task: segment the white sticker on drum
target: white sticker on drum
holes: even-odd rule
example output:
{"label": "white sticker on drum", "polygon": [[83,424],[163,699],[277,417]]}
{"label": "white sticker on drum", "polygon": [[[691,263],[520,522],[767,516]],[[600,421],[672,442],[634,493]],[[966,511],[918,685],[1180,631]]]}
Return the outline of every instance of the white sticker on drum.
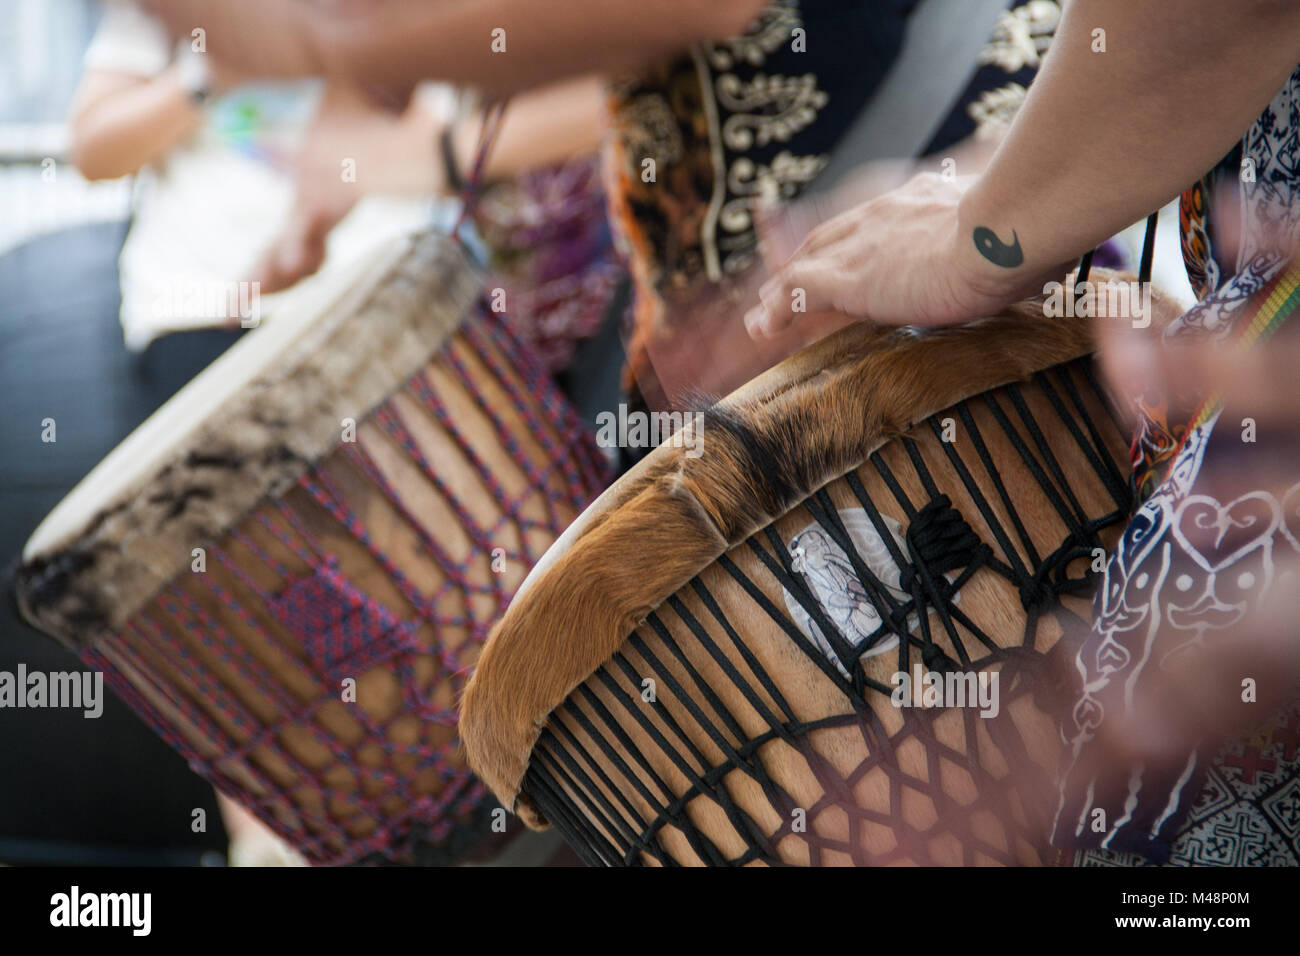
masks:
{"label": "white sticker on drum", "polygon": [[[795,534],[788,544],[794,571],[801,575],[828,618],[856,649],[866,642],[881,626],[881,615],[868,596],[848,557],[822,525],[813,522]],[[838,515],[864,564],[885,587],[890,596],[901,602],[907,601],[910,596],[899,587],[901,573],[885,542],[864,509],[840,509]],[[816,645],[848,680],[850,675],[815,621],[791,593],[783,588],[784,599],[793,623]],[[886,515],[881,515],[882,522],[891,535],[899,554],[908,554],[900,523]],[[890,635],[860,655],[865,658],[884,653],[898,646],[898,636]],[[915,629],[917,621],[915,613],[908,616],[908,629]]]}

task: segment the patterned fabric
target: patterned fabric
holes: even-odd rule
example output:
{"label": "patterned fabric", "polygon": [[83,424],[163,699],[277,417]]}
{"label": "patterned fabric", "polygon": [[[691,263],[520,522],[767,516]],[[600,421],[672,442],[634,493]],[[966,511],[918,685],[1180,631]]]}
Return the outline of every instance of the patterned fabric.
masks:
{"label": "patterned fabric", "polygon": [[474,227],[492,253],[486,288],[504,288],[507,304],[506,314],[512,329],[554,374],[570,364],[579,342],[598,332],[627,273],[615,250],[609,229],[599,159],[594,155],[528,172],[516,178],[489,186],[473,209]]}
{"label": "patterned fabric", "polygon": [[[1245,303],[1273,279],[1284,265],[1280,250],[1293,248],[1300,235],[1300,70],[1296,70],[1237,146],[1208,174],[1185,191],[1179,204],[1184,261],[1199,302],[1166,331],[1167,339],[1223,339],[1232,333]],[[1166,395],[1146,395],[1139,407],[1141,423],[1134,450],[1135,476],[1141,497],[1149,496],[1171,468],[1180,445],[1188,440],[1189,425],[1200,401],[1177,403]],[[1209,205],[1215,201],[1238,204],[1242,215],[1242,249],[1228,249],[1218,242]]]}
{"label": "patterned fabric", "polygon": [[[1300,558],[1300,482],[1279,497],[1264,488],[1223,503],[1205,492],[1202,475],[1240,461],[1242,443],[1218,397],[1194,392],[1176,397],[1150,392],[1138,402],[1139,422],[1133,448],[1138,508],[1107,567],[1095,604],[1093,629],[1076,658],[1081,690],[1062,728],[1072,752],[1061,787],[1053,844],[1087,851],[1139,852],[1154,861],[1237,859],[1247,852],[1300,865],[1295,841],[1264,839],[1263,823],[1231,832],[1260,836],[1239,853],[1215,847],[1240,814],[1229,805],[1210,824],[1198,808],[1217,807],[1214,787],[1222,791],[1232,759],[1246,759],[1236,743],[1215,757],[1216,740],[1162,765],[1112,768],[1103,780],[1082,771],[1103,721],[1149,689],[1164,668],[1176,667],[1202,644],[1236,625],[1276,589],[1279,594],[1298,586],[1277,571],[1280,561]],[[1166,342],[1263,342],[1300,306],[1300,270],[1290,269],[1285,253],[1300,241],[1300,71],[1298,67],[1233,153],[1183,196],[1184,249],[1190,276],[1202,299],[1164,331]],[[1230,251],[1215,243],[1208,208],[1226,187],[1241,205],[1242,246],[1228,262]],[[1277,780],[1271,792],[1291,793],[1300,773],[1293,745],[1266,757]],[[1096,809],[1104,811],[1107,829],[1095,834],[1087,824]]]}
{"label": "patterned fabric", "polygon": [[[1130,699],[1148,699],[1166,671],[1177,669],[1197,654],[1202,643],[1241,623],[1275,587],[1294,588],[1277,570],[1300,559],[1300,482],[1280,498],[1262,490],[1222,503],[1199,489],[1196,483],[1207,457],[1231,460],[1240,455],[1240,438],[1224,428],[1217,440],[1193,441],[1169,480],[1137,511],[1106,568],[1095,604],[1093,630],[1075,660],[1083,689],[1064,720],[1072,761],[1065,777],[1053,844],[1141,852],[1160,862],[1167,858],[1206,776],[1217,741],[1209,741],[1200,751],[1154,765],[1112,768],[1100,778],[1084,771],[1092,740],[1111,714],[1123,711]],[[1097,809],[1104,811],[1101,833],[1091,829]],[[1210,435],[1211,426],[1193,431],[1194,436]],[[1215,531],[1207,546],[1204,530]]]}
{"label": "patterned fabric", "polygon": [[[1224,745],[1213,758],[1204,784],[1188,812],[1187,821],[1173,845],[1166,866],[1294,866],[1300,858],[1300,774],[1296,773],[1297,750],[1300,746],[1300,708],[1293,707],[1254,734]],[[1066,854],[1062,862],[1081,867],[1150,866],[1154,863],[1140,854],[1089,850]]]}
{"label": "patterned fabric", "polygon": [[[636,286],[628,352],[628,382],[634,398],[655,407],[668,404],[649,356],[654,338],[690,335],[684,322],[712,313],[741,313],[745,276],[759,264],[757,235],[751,211],[758,198],[796,199],[820,174],[840,140],[893,65],[915,0],[774,0],[743,35],[697,48],[613,85],[609,99],[614,139],[607,156],[611,213]],[[1010,120],[1042,62],[1062,13],[1056,0],[1011,0],[973,69],[970,81],[924,152],[934,154],[968,137],[990,135]]]}
{"label": "patterned fabric", "polygon": [[[756,259],[757,238],[749,207],[765,187],[783,198],[793,197],[823,169],[827,156],[892,64],[901,43],[905,15],[912,3],[875,0],[774,0],[742,36],[699,46],[636,77],[613,84],[610,107],[615,133],[612,175],[630,243],[651,261],[653,286],[659,293],[706,278],[715,283],[748,267]],[[860,42],[842,43],[844,35],[852,35]]]}
{"label": "patterned fabric", "polygon": [[974,72],[966,88],[923,153],[928,156],[949,148],[966,138],[987,139],[998,135],[1008,127],[1026,96],[1028,87],[1042,65],[1062,16],[1060,4],[1054,0],[1013,0],[1008,9],[1001,14],[991,37],[980,55]]}
{"label": "patterned fabric", "polygon": [[614,135],[607,166],[612,215],[637,285],[633,339],[628,348],[631,378],[652,393],[655,379],[646,350],[646,338],[669,327],[677,316],[694,314],[703,299],[733,295],[737,279],[758,262],[758,241],[751,208],[760,195],[794,199],[823,170],[829,155],[893,63],[900,49],[906,17],[916,0],[773,0],[743,35],[703,45],[611,85],[610,112]]}
{"label": "patterned fabric", "polygon": [[[1180,202],[1180,228],[1183,258],[1190,283],[1198,301],[1207,298],[1221,283],[1220,265],[1213,257],[1212,252],[1219,248],[1210,235],[1213,225],[1208,213],[1209,205],[1208,195],[1216,189],[1217,172],[1220,167],[1187,189],[1182,195]],[[1232,155],[1239,156],[1239,145]]]}

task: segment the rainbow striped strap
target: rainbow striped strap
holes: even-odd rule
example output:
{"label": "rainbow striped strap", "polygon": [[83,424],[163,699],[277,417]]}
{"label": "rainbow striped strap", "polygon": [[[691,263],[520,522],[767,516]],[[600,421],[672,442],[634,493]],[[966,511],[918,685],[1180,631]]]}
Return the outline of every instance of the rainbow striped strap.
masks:
{"label": "rainbow striped strap", "polygon": [[[1241,323],[1240,330],[1231,338],[1232,344],[1247,346],[1262,344],[1275,333],[1300,305],[1300,264],[1291,263],[1253,295],[1246,306],[1247,310],[1257,303],[1254,315]],[[1173,457],[1177,457],[1194,431],[1214,417],[1222,407],[1223,395],[1214,392],[1203,400],[1193,415]]]}

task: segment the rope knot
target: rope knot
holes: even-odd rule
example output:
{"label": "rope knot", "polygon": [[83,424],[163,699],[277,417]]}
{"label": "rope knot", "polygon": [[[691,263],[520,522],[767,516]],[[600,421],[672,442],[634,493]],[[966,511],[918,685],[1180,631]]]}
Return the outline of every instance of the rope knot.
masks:
{"label": "rope knot", "polygon": [[900,584],[905,591],[911,591],[916,571],[925,571],[932,581],[951,571],[966,567],[976,562],[985,546],[946,495],[940,495],[930,501],[918,511],[906,531],[905,538],[911,559],[911,566],[900,573]]}
{"label": "rope knot", "polygon": [[1056,592],[1043,578],[1039,573],[1023,581],[1018,589],[1019,597],[1023,607],[1027,612],[1036,608],[1040,609],[1056,602],[1057,596]]}

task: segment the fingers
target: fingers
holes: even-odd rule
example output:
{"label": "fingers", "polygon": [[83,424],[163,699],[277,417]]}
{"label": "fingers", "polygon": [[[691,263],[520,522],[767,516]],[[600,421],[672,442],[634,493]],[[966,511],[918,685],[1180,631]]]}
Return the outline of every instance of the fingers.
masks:
{"label": "fingers", "polygon": [[886,160],[861,166],[846,182],[828,193],[806,196],[789,203],[779,203],[768,194],[755,202],[755,221],[763,246],[763,257],[770,267],[780,266],[791,258],[838,243],[852,233],[862,220],[864,205],[904,184],[912,164]]}
{"label": "fingers", "polygon": [[762,258],[768,269],[775,272],[793,256],[818,221],[816,207],[803,200],[774,207],[757,205],[753,213]]}
{"label": "fingers", "polygon": [[283,289],[317,272],[324,261],[326,249],[325,234],[315,231],[311,231],[303,237],[301,242],[291,247],[281,264],[281,275],[284,281]]}
{"label": "fingers", "polygon": [[[1278,579],[1259,604],[1231,630],[1209,634],[1192,649],[1187,650],[1179,664],[1163,667],[1158,682],[1124,708],[1111,714],[1102,726],[1100,756],[1121,766],[1166,760],[1187,752],[1201,741],[1239,733],[1258,723],[1290,699],[1300,678],[1300,655],[1295,638],[1294,561],[1287,560],[1279,569]],[[1292,574],[1288,580],[1282,567]]]}
{"label": "fingers", "polygon": [[1168,381],[1191,381],[1202,383],[1211,391],[1226,395],[1237,409],[1258,419],[1291,424],[1300,416],[1300,392],[1294,388],[1296,362],[1300,357],[1300,344],[1278,338],[1263,347],[1253,346],[1207,344],[1181,348],[1176,346],[1161,350],[1161,371]]}
{"label": "fingers", "polygon": [[844,286],[854,280],[835,262],[816,256],[795,259],[759,289],[760,304],[747,312],[743,321],[752,339],[772,338],[784,333],[803,320],[808,314],[833,309],[853,312],[843,307],[846,299]]}
{"label": "fingers", "polygon": [[864,216],[864,209],[856,208],[841,213],[810,230],[795,252],[794,259],[826,250],[850,237],[861,227]]}
{"label": "fingers", "polygon": [[956,203],[965,187],[932,174],[921,174],[897,190],[850,209],[809,232],[793,256],[760,290],[760,303],[746,314],[744,321],[751,338],[771,338],[807,321],[801,315],[832,308],[854,317],[897,324],[948,324],[987,313],[989,295],[953,285],[955,245],[933,238],[956,234]]}
{"label": "fingers", "polygon": [[1127,425],[1133,425],[1134,402],[1141,397],[1148,385],[1156,381],[1159,345],[1158,337],[1115,322],[1101,321],[1093,323],[1098,345],[1098,362],[1103,380],[1108,386],[1117,406],[1117,411],[1125,416]]}
{"label": "fingers", "polygon": [[295,255],[277,246],[272,248],[255,267],[252,274],[252,281],[257,284],[259,291],[264,294],[270,294],[283,290],[296,282],[300,276],[294,264]]}

